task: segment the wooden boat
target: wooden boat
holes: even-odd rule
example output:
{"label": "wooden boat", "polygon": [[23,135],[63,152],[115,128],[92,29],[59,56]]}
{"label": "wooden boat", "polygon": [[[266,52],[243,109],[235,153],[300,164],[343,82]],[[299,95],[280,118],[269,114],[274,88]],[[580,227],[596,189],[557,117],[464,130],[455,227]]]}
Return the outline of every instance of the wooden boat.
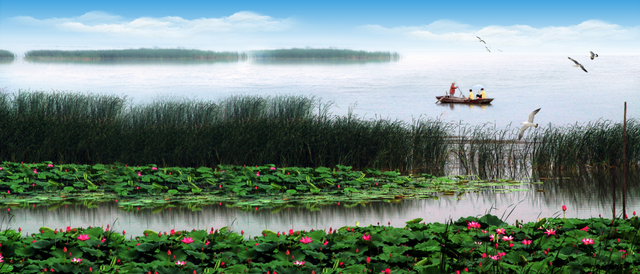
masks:
{"label": "wooden boat", "polygon": [[492,102],[494,98],[473,99],[444,95],[446,96],[436,96],[436,99],[438,99],[438,102],[445,103],[450,103],[471,104],[488,104]]}

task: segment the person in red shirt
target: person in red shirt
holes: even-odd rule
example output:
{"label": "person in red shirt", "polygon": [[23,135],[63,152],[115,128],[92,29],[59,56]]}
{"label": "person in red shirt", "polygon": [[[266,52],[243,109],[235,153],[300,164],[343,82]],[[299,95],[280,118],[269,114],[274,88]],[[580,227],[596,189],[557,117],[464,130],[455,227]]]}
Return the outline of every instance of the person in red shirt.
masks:
{"label": "person in red shirt", "polygon": [[454,96],[455,94],[455,90],[459,87],[455,86],[455,82],[453,82],[450,88],[450,92],[449,92],[451,96]]}

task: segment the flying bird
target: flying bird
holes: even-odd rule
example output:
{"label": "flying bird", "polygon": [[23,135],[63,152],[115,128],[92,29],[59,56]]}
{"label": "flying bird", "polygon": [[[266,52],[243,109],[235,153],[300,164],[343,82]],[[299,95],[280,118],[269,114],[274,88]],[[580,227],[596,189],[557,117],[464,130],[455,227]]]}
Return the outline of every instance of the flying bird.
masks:
{"label": "flying bird", "polygon": [[504,52],[500,49],[498,49],[499,52]]}
{"label": "flying bird", "polygon": [[539,108],[530,113],[527,121],[520,123],[524,125],[520,128],[518,140],[520,140],[523,136],[524,132],[530,127],[538,127],[538,124],[535,124],[533,123],[535,115],[539,112],[541,108]]}
{"label": "flying bird", "polygon": [[575,63],[574,67],[579,67],[584,71],[587,73],[589,72],[583,67],[583,65],[578,62],[570,57],[567,58],[569,59]]}
{"label": "flying bird", "polygon": [[592,51],[591,50],[588,56],[591,60],[594,60],[594,58],[598,57],[598,54],[596,54]]}
{"label": "flying bird", "polygon": [[491,53],[491,50],[486,46],[485,45],[486,50]]}
{"label": "flying bird", "polygon": [[479,40],[479,42],[482,42],[486,44],[486,42],[478,36],[476,36]]}

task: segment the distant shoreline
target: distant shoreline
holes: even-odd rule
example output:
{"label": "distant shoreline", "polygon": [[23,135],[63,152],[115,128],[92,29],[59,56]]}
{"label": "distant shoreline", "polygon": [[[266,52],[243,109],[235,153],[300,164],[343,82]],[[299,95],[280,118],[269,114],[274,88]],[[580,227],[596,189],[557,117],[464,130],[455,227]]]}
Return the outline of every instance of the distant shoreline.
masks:
{"label": "distant shoreline", "polygon": [[400,60],[400,54],[396,52],[381,51],[373,52],[339,49],[301,49],[297,48],[287,49],[263,50],[244,52],[221,52],[181,49],[142,49],[106,50],[75,50],[71,51],[57,50],[36,50],[30,51],[25,54],[24,59],[30,61],[59,61],[63,60],[84,61],[117,60],[245,60],[249,58],[260,60]]}

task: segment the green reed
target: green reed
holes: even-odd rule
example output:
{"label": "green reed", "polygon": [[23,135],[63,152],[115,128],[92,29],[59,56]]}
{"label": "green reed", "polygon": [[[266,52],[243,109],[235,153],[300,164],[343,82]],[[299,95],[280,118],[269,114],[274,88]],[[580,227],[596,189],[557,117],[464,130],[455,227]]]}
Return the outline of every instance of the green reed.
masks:
{"label": "green reed", "polygon": [[15,57],[13,53],[9,51],[0,49],[0,59],[6,59],[13,60]]}
{"label": "green reed", "polygon": [[401,57],[398,52],[378,51],[372,52],[341,49],[312,49],[308,48],[304,49],[300,48],[294,48],[290,49],[284,49],[252,51],[250,55],[254,58],[259,59],[374,59],[393,60],[397,60]]}
{"label": "green reed", "polygon": [[[87,164],[120,162],[132,165],[157,164],[163,166],[214,166],[220,164],[297,166],[308,167],[348,165],[357,169],[370,168],[418,173],[442,174],[453,164],[461,168],[456,172],[496,178],[515,177],[523,170],[557,170],[605,166],[619,166],[622,155],[622,124],[603,121],[565,126],[550,125],[527,130],[522,141],[517,141],[518,128],[508,126],[501,128],[491,124],[473,125],[447,123],[436,119],[422,118],[410,122],[385,119],[366,119],[353,114],[352,108],[347,115],[340,116],[329,113],[333,102],[324,102],[314,97],[288,95],[274,96],[235,95],[219,101],[159,99],[146,104],[132,104],[126,97],[64,92],[19,91],[14,94],[0,91],[0,152],[0,161],[53,162]],[[640,166],[640,126],[637,120],[630,119],[627,130],[627,157],[629,164],[636,167]]]}
{"label": "green reed", "polygon": [[40,50],[28,51],[25,55],[25,59],[29,60],[52,59],[83,59],[94,60],[127,59],[216,59],[231,59],[235,60],[242,59],[246,59],[246,54],[235,52],[222,52],[208,51],[189,49],[156,49],[142,48],[140,49],[106,50],[76,50],[72,51],[56,50]]}

